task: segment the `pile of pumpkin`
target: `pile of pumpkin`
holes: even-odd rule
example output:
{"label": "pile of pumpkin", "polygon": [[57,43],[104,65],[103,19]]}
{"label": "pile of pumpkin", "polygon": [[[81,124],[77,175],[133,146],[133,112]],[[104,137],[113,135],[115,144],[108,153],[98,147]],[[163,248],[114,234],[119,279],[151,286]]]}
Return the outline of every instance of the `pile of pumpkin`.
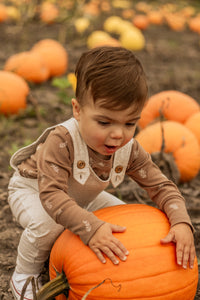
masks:
{"label": "pile of pumpkin", "polygon": [[171,29],[175,31],[182,31],[186,29],[186,28],[194,32],[200,33],[200,15],[199,11],[195,7],[191,5],[187,5],[183,6],[182,3],[178,4],[179,3],[165,3],[156,7],[156,6],[144,1],[138,1],[135,5],[135,10],[129,9],[124,10],[122,14],[124,18],[128,18],[132,20],[133,24],[137,27],[143,30],[147,29],[151,24],[159,26],[165,24]]}
{"label": "pile of pumpkin", "polygon": [[0,112],[6,115],[18,113],[20,109],[24,109],[26,106],[26,98],[30,91],[29,86],[27,82],[37,83],[41,83],[47,80],[52,77],[61,75],[65,73],[68,67],[68,55],[66,50],[58,41],[50,39],[41,40],[34,45],[30,51],[21,52],[13,55],[8,58],[4,66],[4,70],[0,70]]}
{"label": "pile of pumpkin", "polygon": [[171,90],[163,91],[150,97],[142,112],[140,121],[139,122],[139,132],[135,137],[145,150],[151,154],[162,151],[165,153],[171,154],[174,160],[180,174],[180,181],[183,182],[189,181],[195,177],[199,173],[200,167],[200,106],[195,99],[179,91]]}
{"label": "pile of pumpkin", "polygon": [[[94,31],[88,36],[87,40],[87,44],[88,48],[92,48],[100,46],[121,46],[130,50],[136,51],[141,50],[144,48],[145,44],[145,39],[143,34],[141,30],[133,25],[131,21],[124,20],[118,16],[109,16],[105,21],[103,25],[104,29],[104,31],[102,30],[98,30]],[[118,38],[114,38],[113,35],[118,36]]]}

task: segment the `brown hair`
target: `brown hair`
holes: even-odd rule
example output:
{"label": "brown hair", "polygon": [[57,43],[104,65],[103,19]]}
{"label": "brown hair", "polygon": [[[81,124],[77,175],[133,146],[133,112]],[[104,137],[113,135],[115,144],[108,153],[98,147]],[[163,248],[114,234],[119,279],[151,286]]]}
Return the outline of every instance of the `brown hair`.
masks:
{"label": "brown hair", "polygon": [[92,95],[94,103],[98,100],[102,100],[100,105],[108,109],[116,110],[125,109],[134,103],[138,109],[142,108],[147,98],[148,88],[147,89],[146,77],[142,66],[140,62],[131,51],[121,47],[97,47],[82,54],[77,64],[75,72],[77,78],[76,97],[80,105],[84,105],[89,91]]}

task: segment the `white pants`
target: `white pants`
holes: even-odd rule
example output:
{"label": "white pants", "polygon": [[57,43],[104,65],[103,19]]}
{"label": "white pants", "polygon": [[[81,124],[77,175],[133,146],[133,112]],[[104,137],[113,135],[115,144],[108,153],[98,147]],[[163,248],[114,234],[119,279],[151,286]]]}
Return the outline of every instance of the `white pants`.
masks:
{"label": "white pants", "polygon": [[[58,224],[47,214],[42,205],[39,197],[38,184],[37,179],[31,179],[23,177],[16,171],[10,181],[8,189],[9,193],[8,199],[10,207],[15,218],[24,229],[18,247],[18,252],[16,264],[16,271],[25,274],[39,274],[43,267],[44,263],[47,259],[50,253],[51,247],[59,235],[63,232],[64,228],[63,226]],[[89,211],[94,211],[104,207],[113,206],[125,203],[113,195],[103,191],[86,207],[83,207]]]}

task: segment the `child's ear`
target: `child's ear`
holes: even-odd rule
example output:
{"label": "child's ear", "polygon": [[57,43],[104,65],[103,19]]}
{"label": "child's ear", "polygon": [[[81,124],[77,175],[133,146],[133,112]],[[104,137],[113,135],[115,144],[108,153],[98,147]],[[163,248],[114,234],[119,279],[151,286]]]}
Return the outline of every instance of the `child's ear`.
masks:
{"label": "child's ear", "polygon": [[76,99],[74,97],[71,102],[72,103],[73,113],[74,118],[78,121],[79,120],[80,112],[80,105]]}

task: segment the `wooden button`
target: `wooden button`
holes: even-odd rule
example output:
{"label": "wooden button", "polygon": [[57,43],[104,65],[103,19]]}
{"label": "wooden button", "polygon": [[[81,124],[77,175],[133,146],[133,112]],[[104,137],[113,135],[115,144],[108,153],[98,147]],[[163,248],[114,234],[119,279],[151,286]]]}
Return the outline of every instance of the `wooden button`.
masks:
{"label": "wooden button", "polygon": [[85,166],[85,162],[81,160],[80,159],[77,163],[77,167],[80,169],[83,169]]}
{"label": "wooden button", "polygon": [[121,173],[123,169],[123,166],[119,165],[117,167],[116,165],[115,172],[117,173]]}

